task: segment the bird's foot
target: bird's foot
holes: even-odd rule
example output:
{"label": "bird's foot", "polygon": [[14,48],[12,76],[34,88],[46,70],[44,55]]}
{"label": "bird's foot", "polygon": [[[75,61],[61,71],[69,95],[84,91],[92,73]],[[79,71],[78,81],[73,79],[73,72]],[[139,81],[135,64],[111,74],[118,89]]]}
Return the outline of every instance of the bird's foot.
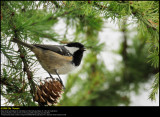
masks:
{"label": "bird's foot", "polygon": [[58,80],[61,84],[63,87],[64,92],[65,91],[65,87],[61,79],[57,78],[55,79]]}

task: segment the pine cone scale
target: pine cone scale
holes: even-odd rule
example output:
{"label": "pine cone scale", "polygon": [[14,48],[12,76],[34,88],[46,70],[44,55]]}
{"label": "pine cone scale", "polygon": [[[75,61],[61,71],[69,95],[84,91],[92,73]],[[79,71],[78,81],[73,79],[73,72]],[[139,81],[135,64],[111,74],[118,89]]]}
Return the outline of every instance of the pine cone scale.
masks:
{"label": "pine cone scale", "polygon": [[35,95],[35,99],[33,99],[39,103],[39,105],[46,105],[50,106],[56,104],[61,96],[63,88],[63,87],[60,82],[61,81],[55,80],[51,80],[49,81],[45,80],[44,83],[40,82],[40,86],[39,84],[36,88],[37,89]]}

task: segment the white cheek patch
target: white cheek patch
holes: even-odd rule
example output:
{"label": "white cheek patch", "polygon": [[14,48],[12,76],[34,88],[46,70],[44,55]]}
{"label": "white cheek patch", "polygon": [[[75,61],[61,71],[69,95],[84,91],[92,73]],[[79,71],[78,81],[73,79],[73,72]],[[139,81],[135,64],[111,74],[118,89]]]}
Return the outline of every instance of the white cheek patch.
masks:
{"label": "white cheek patch", "polygon": [[78,50],[80,49],[76,47],[69,47],[65,46],[66,49],[72,54]]}

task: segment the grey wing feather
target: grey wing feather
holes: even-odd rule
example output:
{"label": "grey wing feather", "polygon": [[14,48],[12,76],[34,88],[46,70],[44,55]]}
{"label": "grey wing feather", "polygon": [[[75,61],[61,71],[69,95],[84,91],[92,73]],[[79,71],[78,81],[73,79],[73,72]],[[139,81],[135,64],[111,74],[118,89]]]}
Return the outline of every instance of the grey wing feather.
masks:
{"label": "grey wing feather", "polygon": [[67,49],[63,46],[55,45],[48,45],[36,44],[32,44],[35,46],[41,48],[45,50],[49,50],[57,53],[65,56],[70,56],[71,55]]}

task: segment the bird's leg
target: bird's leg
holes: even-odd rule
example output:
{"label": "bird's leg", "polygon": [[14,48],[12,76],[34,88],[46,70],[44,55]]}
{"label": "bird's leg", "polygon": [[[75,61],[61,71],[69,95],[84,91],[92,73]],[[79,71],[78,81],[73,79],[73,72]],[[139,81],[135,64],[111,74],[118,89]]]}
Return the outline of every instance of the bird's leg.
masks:
{"label": "bird's leg", "polygon": [[[50,75],[50,79],[51,77],[54,81],[54,79],[50,73],[49,72],[47,73]],[[47,79],[49,78],[48,76]]]}
{"label": "bird's leg", "polygon": [[57,70],[55,70],[55,72],[59,78],[59,80],[62,85],[64,90],[65,90],[65,87],[62,80],[61,79],[58,73],[57,74]]}

